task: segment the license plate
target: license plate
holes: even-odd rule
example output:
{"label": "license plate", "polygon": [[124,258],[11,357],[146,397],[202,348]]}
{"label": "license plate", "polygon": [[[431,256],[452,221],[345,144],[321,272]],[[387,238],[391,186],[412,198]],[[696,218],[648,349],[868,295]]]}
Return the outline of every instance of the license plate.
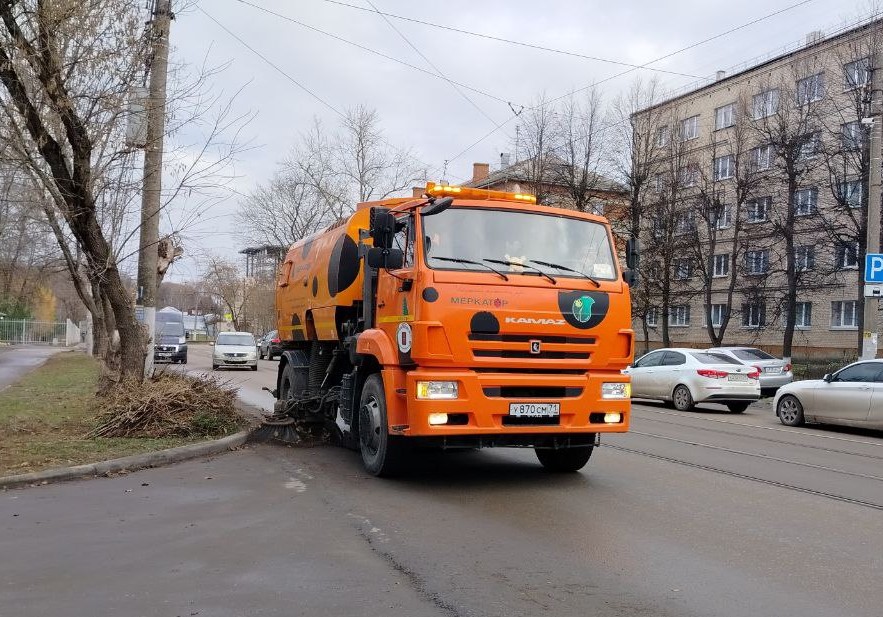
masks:
{"label": "license plate", "polygon": [[158,356],[162,358],[167,358],[171,357],[172,354],[170,353],[159,353]]}
{"label": "license plate", "polygon": [[730,374],[728,377],[728,381],[733,382],[747,382],[748,380],[747,376],[740,374]]}
{"label": "license plate", "polygon": [[769,374],[781,374],[783,368],[779,367],[765,367],[765,372]]}
{"label": "license plate", "polygon": [[557,417],[560,413],[560,403],[510,403],[509,408],[509,415],[515,417]]}

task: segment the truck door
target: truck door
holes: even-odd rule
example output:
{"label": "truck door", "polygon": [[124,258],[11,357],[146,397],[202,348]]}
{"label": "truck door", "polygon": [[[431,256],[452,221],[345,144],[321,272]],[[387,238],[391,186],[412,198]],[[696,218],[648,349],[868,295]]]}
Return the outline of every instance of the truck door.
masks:
{"label": "truck door", "polygon": [[395,235],[393,247],[403,251],[403,265],[401,269],[380,272],[377,289],[376,323],[394,342],[399,354],[400,364],[411,364],[410,354],[412,337],[411,324],[415,318],[416,299],[415,266],[415,219],[413,215],[402,215],[398,220],[402,226]]}

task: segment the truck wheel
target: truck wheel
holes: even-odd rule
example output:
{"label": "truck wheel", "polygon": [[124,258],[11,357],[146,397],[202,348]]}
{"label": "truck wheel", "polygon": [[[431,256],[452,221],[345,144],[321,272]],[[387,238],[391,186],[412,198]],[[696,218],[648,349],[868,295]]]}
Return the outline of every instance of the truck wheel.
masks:
{"label": "truck wheel", "polygon": [[405,457],[404,444],[388,433],[387,408],[381,374],[373,374],[367,378],[361,392],[359,410],[359,446],[366,471],[375,476],[391,476],[400,471]]}
{"label": "truck wheel", "polygon": [[280,381],[279,396],[279,400],[285,401],[297,398],[303,394],[307,388],[307,371],[304,369],[296,369],[287,363],[284,370]]}
{"label": "truck wheel", "polygon": [[541,448],[535,448],[536,456],[543,467],[550,471],[559,472],[574,472],[584,467],[590,459],[594,445],[582,447],[574,447],[557,449]]}

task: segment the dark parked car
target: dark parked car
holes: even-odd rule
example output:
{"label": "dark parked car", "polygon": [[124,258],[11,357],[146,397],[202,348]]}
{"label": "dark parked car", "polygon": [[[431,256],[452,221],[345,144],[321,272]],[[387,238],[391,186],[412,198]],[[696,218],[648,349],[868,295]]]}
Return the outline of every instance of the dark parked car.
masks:
{"label": "dark parked car", "polygon": [[157,363],[165,362],[186,364],[188,347],[186,341],[184,329],[182,323],[167,322],[167,323],[157,323],[156,341],[154,348],[154,362]]}
{"label": "dark parked car", "polygon": [[258,350],[260,360],[261,359],[267,359],[271,360],[280,356],[282,351],[281,346],[281,341],[278,335],[278,331],[274,330],[264,335],[260,340]]}

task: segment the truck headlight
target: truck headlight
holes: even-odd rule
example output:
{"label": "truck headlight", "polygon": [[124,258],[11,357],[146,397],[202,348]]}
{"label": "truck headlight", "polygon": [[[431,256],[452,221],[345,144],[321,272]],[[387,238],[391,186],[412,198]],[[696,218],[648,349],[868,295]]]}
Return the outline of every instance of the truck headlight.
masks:
{"label": "truck headlight", "polygon": [[602,399],[629,399],[631,392],[630,383],[624,382],[614,382],[612,383],[602,383],[601,388],[601,393]]}
{"label": "truck headlight", "polygon": [[454,399],[458,398],[458,383],[454,381],[418,381],[416,385],[416,395],[417,399]]}

